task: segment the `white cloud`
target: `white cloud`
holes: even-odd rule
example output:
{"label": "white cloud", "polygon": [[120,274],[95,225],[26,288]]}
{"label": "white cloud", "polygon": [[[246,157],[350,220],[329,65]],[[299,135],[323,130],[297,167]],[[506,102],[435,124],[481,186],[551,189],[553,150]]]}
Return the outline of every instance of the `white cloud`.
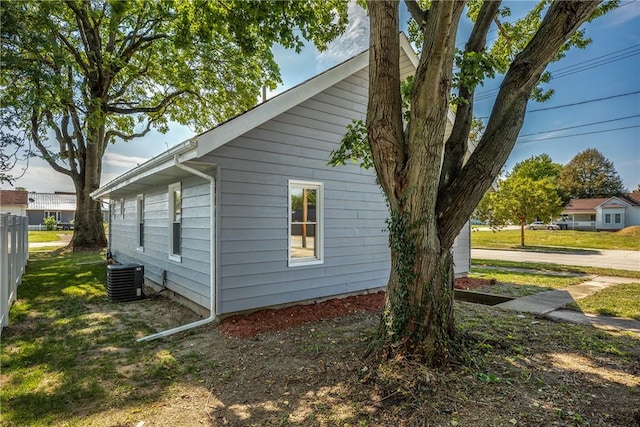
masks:
{"label": "white cloud", "polygon": [[636,1],[629,1],[628,3],[624,3],[615,9],[611,11],[606,15],[607,21],[607,26],[611,28],[616,27],[634,19],[640,16],[640,2]]}
{"label": "white cloud", "polygon": [[125,155],[113,152],[106,152],[103,158],[103,165],[106,166],[129,169],[133,168],[142,163],[146,162],[148,159],[141,157],[137,157]]}
{"label": "white cloud", "polygon": [[352,0],[349,5],[348,12],[349,22],[344,34],[329,44],[327,50],[319,54],[316,60],[320,69],[325,69],[348,59],[365,50],[368,46],[369,30],[370,26],[368,17],[366,11]]}
{"label": "white cloud", "polygon": [[42,160],[38,159],[31,159],[25,175],[17,180],[13,185],[26,188],[29,191],[33,191],[41,193],[51,193],[58,191],[74,192],[75,188],[70,177],[55,171]]}

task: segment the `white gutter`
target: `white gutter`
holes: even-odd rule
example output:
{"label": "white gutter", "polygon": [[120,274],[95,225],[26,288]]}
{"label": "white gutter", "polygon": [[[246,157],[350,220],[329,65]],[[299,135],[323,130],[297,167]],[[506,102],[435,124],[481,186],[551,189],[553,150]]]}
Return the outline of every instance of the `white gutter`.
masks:
{"label": "white gutter", "polygon": [[198,170],[180,163],[179,154],[174,154],[174,160],[175,166],[192,174],[210,181],[211,209],[210,215],[211,219],[210,228],[210,249],[211,253],[210,260],[210,314],[207,318],[140,338],[136,342],[148,341],[163,337],[207,324],[211,322],[215,319],[215,290],[216,280],[215,257],[215,251],[216,247],[215,240],[216,236],[215,231],[215,221],[216,211],[215,213],[216,200],[215,178]]}
{"label": "white gutter", "polygon": [[89,194],[95,200],[96,200],[139,180],[144,177],[151,175],[159,171],[175,165],[175,154],[183,155],[183,159],[187,153],[186,159],[195,158],[195,150],[192,154],[187,152],[197,147],[197,141],[194,137],[183,142],[156,156],[128,171]]}

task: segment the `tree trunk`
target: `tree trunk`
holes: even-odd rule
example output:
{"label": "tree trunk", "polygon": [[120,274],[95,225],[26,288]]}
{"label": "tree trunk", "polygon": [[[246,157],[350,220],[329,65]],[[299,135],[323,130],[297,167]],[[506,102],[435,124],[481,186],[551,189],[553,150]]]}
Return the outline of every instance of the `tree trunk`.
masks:
{"label": "tree trunk", "polygon": [[442,365],[450,357],[449,350],[455,337],[453,306],[453,289],[454,283],[453,258],[450,250],[428,244],[431,239],[426,232],[427,228],[410,224],[402,219],[402,215],[392,216],[390,227],[391,255],[392,270],[387,287],[387,298],[379,329],[382,344],[379,350],[383,358],[390,359],[398,355],[407,356],[431,365]]}
{"label": "tree trunk", "polygon": [[[82,248],[103,248],[107,246],[100,201],[95,201],[88,195],[91,191],[82,183],[76,183],[76,193],[77,203],[74,222],[74,231],[71,243],[75,250]],[[100,185],[94,185],[96,190]]]}
{"label": "tree trunk", "polygon": [[100,182],[104,142],[104,125],[88,129],[87,142],[83,157],[80,161],[80,173],[72,176],[75,186],[77,203],[74,224],[74,232],[71,244],[75,250],[83,248],[101,248],[106,247],[107,243],[104,227],[100,201],[94,201],[89,194],[100,187]]}
{"label": "tree trunk", "polygon": [[[446,155],[463,156],[468,133],[466,117],[459,118],[464,131],[450,141],[455,150],[445,151],[445,133],[451,86],[457,28],[465,1],[432,1],[428,11],[422,14],[415,3],[410,2],[410,10],[420,26],[424,39],[410,97],[410,116],[406,131],[403,127],[400,88],[398,27],[398,2],[390,0],[368,0],[370,21],[369,94],[367,113],[367,135],[378,180],[384,191],[390,210],[389,228],[391,252],[391,273],[387,288],[386,306],[380,324],[380,353],[382,357],[404,356],[434,365],[442,364],[448,359],[454,338],[453,293],[454,276],[451,250],[454,240],[485,193],[499,173],[514,145],[523,121],[528,100],[543,71],[572,33],[588,18],[598,5],[598,1],[553,2],[537,32],[528,44],[514,59],[503,81],[485,131],[473,154],[465,163],[464,158],[446,159]],[[497,8],[485,3],[486,20],[497,14]],[[478,40],[486,35],[489,21],[484,21]],[[471,50],[482,50],[479,44]]]}
{"label": "tree trunk", "polygon": [[521,233],[520,246],[523,247],[525,246],[525,220],[524,218],[520,220]]}

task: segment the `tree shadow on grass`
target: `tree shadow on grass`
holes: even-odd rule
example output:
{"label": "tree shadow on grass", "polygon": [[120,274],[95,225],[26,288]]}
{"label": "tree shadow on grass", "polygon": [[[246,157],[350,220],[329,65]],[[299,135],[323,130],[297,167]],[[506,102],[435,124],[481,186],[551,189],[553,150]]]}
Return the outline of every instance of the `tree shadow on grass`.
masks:
{"label": "tree shadow on grass", "polygon": [[[189,310],[161,298],[137,303],[112,304],[93,292],[105,283],[104,266],[70,264],[61,273],[62,281],[47,275],[45,281],[26,276],[19,302],[25,315],[14,321],[3,335],[3,374],[2,403],[4,421],[18,425],[137,425],[144,420],[147,425],[225,425],[248,426],[279,425],[374,425],[379,426],[418,425],[426,420],[439,425],[513,425],[550,425],[557,422],[631,426],[633,402],[637,402],[640,360],[630,355],[640,354],[640,339],[597,331],[577,325],[556,323],[530,315],[520,315],[480,305],[456,302],[456,319],[462,340],[454,363],[440,369],[430,369],[405,359],[371,366],[362,359],[375,333],[379,313],[359,313],[326,321],[304,324],[288,330],[267,332],[249,340],[225,335],[211,325],[155,341],[136,344],[134,338],[169,327],[168,322],[189,321]],[[48,275],[55,262],[33,265],[34,278],[41,269]],[[582,368],[569,362],[578,359]]]}

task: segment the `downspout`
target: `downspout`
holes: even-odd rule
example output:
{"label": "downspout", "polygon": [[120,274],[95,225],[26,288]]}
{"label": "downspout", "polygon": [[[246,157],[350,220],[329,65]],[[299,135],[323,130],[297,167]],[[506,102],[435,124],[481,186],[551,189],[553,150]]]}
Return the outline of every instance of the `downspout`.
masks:
{"label": "downspout", "polygon": [[216,203],[215,194],[215,178],[198,170],[180,163],[178,153],[174,157],[174,162],[175,166],[192,174],[210,181],[211,206],[210,241],[210,308],[209,306],[210,314],[207,318],[187,324],[163,331],[137,339],[137,342],[148,341],[153,340],[207,324],[211,322],[215,319],[215,286],[216,282],[215,257],[215,250],[216,246],[215,241],[215,218],[216,214],[215,209]]}

